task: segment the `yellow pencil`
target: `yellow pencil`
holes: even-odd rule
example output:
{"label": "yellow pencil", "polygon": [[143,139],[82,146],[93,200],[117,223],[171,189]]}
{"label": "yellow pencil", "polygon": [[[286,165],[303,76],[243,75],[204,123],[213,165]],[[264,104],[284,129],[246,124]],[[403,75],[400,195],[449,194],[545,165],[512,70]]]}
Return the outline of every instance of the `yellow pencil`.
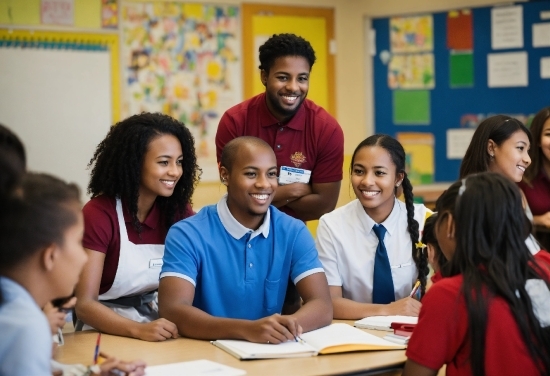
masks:
{"label": "yellow pencil", "polygon": [[413,296],[416,292],[419,286],[420,286],[420,282],[421,281],[417,280],[409,296],[409,297],[413,297]]}

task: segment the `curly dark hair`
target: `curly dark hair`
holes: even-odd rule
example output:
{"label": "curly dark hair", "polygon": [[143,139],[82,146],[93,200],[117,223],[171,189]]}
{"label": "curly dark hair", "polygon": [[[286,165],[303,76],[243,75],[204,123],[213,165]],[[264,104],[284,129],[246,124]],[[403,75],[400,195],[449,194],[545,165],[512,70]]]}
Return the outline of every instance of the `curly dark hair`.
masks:
{"label": "curly dark hair", "polygon": [[[429,271],[426,254],[420,249],[415,246],[419,239],[419,224],[414,218],[414,209],[413,200],[414,202],[413,188],[408,178],[405,168],[405,160],[406,154],[401,144],[394,138],[385,134],[375,134],[362,141],[354,151],[350,167],[350,175],[352,173],[355,157],[359,150],[365,147],[379,146],[388,152],[396,168],[396,174],[402,173],[404,177],[402,183],[406,209],[407,213],[407,218],[408,230],[412,244],[411,253],[418,271],[418,278],[420,282],[421,295],[424,296],[426,289],[426,282]],[[396,194],[398,188],[394,188]]]}
{"label": "curly dark hair", "polygon": [[191,200],[194,189],[199,180],[201,171],[197,164],[194,142],[194,138],[184,124],[167,115],[159,113],[142,113],[130,117],[112,126],[104,140],[99,143],[93,156],[89,163],[88,168],[92,167],[88,193],[95,197],[102,195],[122,198],[127,201],[133,224],[137,232],[141,233],[141,226],[137,217],[137,206],[143,161],[149,144],[153,139],[161,135],[174,135],[180,142],[184,158],[182,162],[183,174],[177,183],[173,194],[169,197],[157,197],[156,201],[161,212],[164,216],[164,225],[168,227],[174,222],[175,214],[183,215],[187,204],[191,204]]}
{"label": "curly dark hair", "polygon": [[260,64],[259,69],[268,73],[277,58],[288,56],[299,56],[305,58],[308,62],[311,70],[316,59],[314,50],[309,42],[303,38],[294,34],[283,33],[285,34],[275,34],[259,47],[259,56]]}

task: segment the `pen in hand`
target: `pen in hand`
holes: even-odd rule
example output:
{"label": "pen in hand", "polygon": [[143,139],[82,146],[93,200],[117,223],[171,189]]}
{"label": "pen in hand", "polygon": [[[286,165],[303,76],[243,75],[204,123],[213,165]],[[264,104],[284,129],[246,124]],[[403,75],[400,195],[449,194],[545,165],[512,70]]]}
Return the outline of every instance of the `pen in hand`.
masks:
{"label": "pen in hand", "polygon": [[420,281],[418,280],[417,280],[409,296],[409,297],[413,297],[415,294],[417,290],[420,285]]}
{"label": "pen in hand", "polygon": [[98,360],[99,355],[99,351],[101,336],[101,332],[99,332],[98,335],[96,343],[94,355],[93,364],[96,365]]}

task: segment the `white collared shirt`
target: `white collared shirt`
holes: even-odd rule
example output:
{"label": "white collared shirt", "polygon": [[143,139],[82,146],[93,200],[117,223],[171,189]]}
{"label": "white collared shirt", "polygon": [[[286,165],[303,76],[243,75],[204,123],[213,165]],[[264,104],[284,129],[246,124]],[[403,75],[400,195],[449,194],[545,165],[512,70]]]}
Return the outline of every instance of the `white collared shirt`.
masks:
{"label": "white collared shirt", "polygon": [[[374,220],[367,215],[360,201],[356,199],[348,204],[322,216],[318,225],[316,243],[319,256],[325,270],[329,286],[342,286],[343,297],[362,303],[372,303],[372,296],[374,261],[379,240],[372,229],[375,224]],[[408,229],[406,205],[402,202],[396,199],[391,213],[382,224],[387,230],[384,239],[392,272],[396,301],[409,295],[417,276],[417,269],[412,256],[412,243]],[[422,204],[414,204],[414,218],[419,224],[419,236],[427,214],[432,212]]]}
{"label": "white collared shirt", "polygon": [[217,211],[221,222],[224,227],[231,236],[236,239],[240,239],[247,234],[251,234],[250,240],[261,234],[266,238],[269,236],[270,222],[270,210],[267,210],[263,222],[257,230],[250,229],[244,226],[234,218],[227,205],[227,193],[217,202]]}

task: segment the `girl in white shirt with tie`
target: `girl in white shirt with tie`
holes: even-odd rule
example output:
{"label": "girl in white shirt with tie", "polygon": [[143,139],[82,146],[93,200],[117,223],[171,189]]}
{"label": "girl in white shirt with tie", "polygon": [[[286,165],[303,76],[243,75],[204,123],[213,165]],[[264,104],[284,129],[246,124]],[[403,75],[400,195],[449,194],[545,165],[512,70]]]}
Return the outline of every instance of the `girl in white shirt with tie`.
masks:
{"label": "girl in white shirt with tie", "polygon": [[[419,296],[424,294],[428,269],[427,259],[418,243],[420,236],[419,225],[423,226],[425,217],[432,213],[422,204],[413,204],[412,186],[405,171],[405,153],[401,144],[389,135],[378,134],[369,137],[359,144],[353,155],[350,169],[352,185],[357,199],[348,204],[322,216],[319,223],[316,241],[320,259],[325,269],[334,308],[334,319],[355,319],[378,315],[402,315],[417,316],[421,306],[420,302],[411,297],[413,289],[418,286],[414,282],[419,281]],[[402,184],[405,203],[397,199],[396,193]]]}

